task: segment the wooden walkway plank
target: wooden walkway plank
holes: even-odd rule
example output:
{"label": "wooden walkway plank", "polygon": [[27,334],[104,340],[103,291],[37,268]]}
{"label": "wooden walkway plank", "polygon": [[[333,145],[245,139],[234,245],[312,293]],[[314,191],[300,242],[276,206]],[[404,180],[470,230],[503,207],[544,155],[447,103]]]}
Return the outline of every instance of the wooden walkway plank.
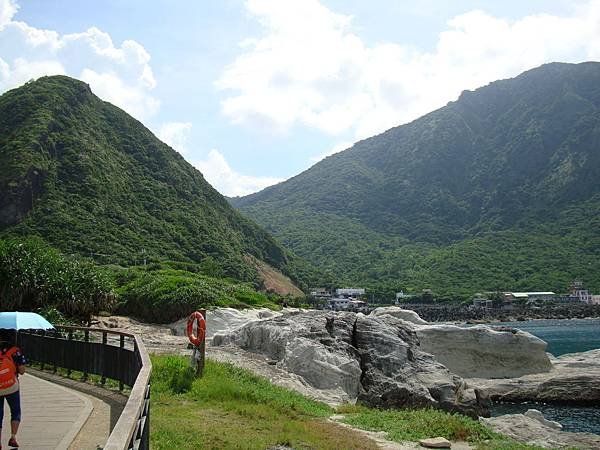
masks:
{"label": "wooden walkway plank", "polygon": [[[17,438],[21,449],[52,450],[67,450],[69,446],[90,415],[93,408],[90,400],[75,391],[25,373],[20,379],[22,420]],[[2,426],[2,442],[3,448],[8,448],[7,443],[10,436],[10,411],[5,401],[4,412],[4,420]]]}

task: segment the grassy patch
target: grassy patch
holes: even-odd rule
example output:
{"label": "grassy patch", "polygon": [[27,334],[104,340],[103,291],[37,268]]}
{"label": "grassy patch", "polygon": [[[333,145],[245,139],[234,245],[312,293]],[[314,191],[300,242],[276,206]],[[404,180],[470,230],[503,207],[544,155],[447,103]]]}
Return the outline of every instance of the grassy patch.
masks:
{"label": "grassy patch", "polygon": [[283,443],[298,449],[375,449],[374,444],[365,437],[325,420],[334,412],[330,407],[289,390],[274,386],[265,379],[231,365],[207,361],[203,378],[195,380],[189,371],[187,358],[167,355],[153,356],[151,445],[157,449],[222,449],[226,448],[263,449]]}
{"label": "grassy patch", "polygon": [[467,441],[477,445],[478,450],[533,450],[538,448],[521,444],[492,431],[481,423],[465,416],[432,409],[408,410],[380,410],[352,405],[342,405],[337,409],[337,413],[345,415],[344,422],[358,428],[370,431],[384,431],[388,433],[388,439],[399,442],[406,441],[417,441],[421,439],[441,436],[452,441]]}

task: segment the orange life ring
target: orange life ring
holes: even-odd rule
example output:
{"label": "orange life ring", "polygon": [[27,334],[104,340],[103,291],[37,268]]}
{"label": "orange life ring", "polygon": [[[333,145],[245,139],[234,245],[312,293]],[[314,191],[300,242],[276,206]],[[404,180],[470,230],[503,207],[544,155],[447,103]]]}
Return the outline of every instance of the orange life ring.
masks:
{"label": "orange life ring", "polygon": [[[189,316],[187,326],[187,334],[188,338],[192,345],[198,346],[204,341],[206,333],[206,322],[204,316],[200,312],[196,311]],[[197,324],[197,329],[198,335],[196,336],[193,331],[194,323],[195,321]]]}

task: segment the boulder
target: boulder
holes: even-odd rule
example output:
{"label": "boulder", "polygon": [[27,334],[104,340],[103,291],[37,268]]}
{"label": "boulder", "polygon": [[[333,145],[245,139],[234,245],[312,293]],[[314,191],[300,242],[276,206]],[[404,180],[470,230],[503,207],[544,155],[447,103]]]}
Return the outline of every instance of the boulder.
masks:
{"label": "boulder", "polygon": [[437,437],[435,438],[431,438],[423,439],[419,440],[419,444],[424,447],[429,448],[451,448],[451,442],[446,439],[442,437]]}
{"label": "boulder", "polygon": [[492,378],[518,377],[526,374],[546,372],[550,371],[552,365],[546,351],[547,344],[542,340],[528,333],[519,330],[509,329],[496,329],[482,325],[471,327],[461,327],[453,325],[428,325],[416,327],[416,331],[423,351],[433,354],[438,361],[446,366],[453,372],[463,377]]}
{"label": "boulder", "polygon": [[468,327],[445,324],[429,324],[420,318],[416,312],[395,307],[376,308],[371,314],[376,317],[392,316],[407,322],[417,334],[422,350],[433,355],[437,360],[459,376],[473,378],[496,378],[517,377],[528,374],[547,372],[553,367],[546,351],[547,344],[542,340],[526,332],[506,327],[492,327],[483,325]]}
{"label": "boulder", "polygon": [[600,448],[600,436],[588,433],[574,433],[561,431],[554,426],[547,424],[547,419],[540,420],[538,415],[534,413],[529,415],[529,411],[525,414],[513,414],[484,419],[484,418],[479,419],[485,424],[491,427],[493,430],[510,437],[520,442],[525,444],[547,448],[565,448],[596,449]]}
{"label": "boulder", "polygon": [[429,323],[422,319],[416,312],[412,310],[408,310],[393,306],[388,307],[382,307],[374,309],[371,313],[372,316],[377,317],[384,315],[390,315],[399,319],[419,325],[426,325]]}
{"label": "boulder", "polygon": [[492,379],[478,378],[468,380],[470,385],[477,386],[488,391],[493,399],[502,401],[515,402],[532,401],[550,403],[566,403],[588,405],[596,405],[600,403],[600,349],[580,353],[566,354],[551,360],[552,367],[550,371],[544,373],[532,374],[514,378],[502,379]]}
{"label": "boulder", "polygon": [[536,420],[546,426],[552,428],[556,430],[562,430],[562,425],[558,422],[546,419],[540,411],[535,409],[528,409],[524,414],[525,416]]}
{"label": "boulder", "polygon": [[467,387],[462,379],[419,348],[417,335],[408,323],[389,314],[374,316],[345,312],[306,311],[285,314],[265,320],[250,322],[236,329],[218,333],[213,337],[212,346],[234,345],[248,351],[255,352],[277,361],[277,366],[299,376],[308,384],[317,389],[340,389],[352,400],[359,400],[367,405],[381,407],[423,407],[428,406],[462,413],[475,417],[489,414],[489,400],[485,394]]}
{"label": "boulder", "polygon": [[[283,314],[281,312],[273,311],[266,308],[237,310],[232,308],[220,308],[213,310],[207,310],[207,338],[211,338],[214,334],[225,330],[238,328],[252,321],[262,320]],[[186,336],[187,318],[183,318],[169,325],[174,335],[181,336]]]}

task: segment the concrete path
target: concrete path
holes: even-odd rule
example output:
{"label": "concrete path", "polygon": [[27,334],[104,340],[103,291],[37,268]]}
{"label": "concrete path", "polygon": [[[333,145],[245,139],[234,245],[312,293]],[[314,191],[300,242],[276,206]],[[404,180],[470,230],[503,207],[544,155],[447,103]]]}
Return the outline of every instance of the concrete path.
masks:
{"label": "concrete path", "polygon": [[[72,390],[33,376],[26,374],[20,377],[22,420],[17,438],[21,449],[52,450],[66,450],[87,420],[93,409],[92,404],[88,398]],[[5,401],[1,443],[4,449],[9,448],[7,444],[10,434],[10,411]]]}

